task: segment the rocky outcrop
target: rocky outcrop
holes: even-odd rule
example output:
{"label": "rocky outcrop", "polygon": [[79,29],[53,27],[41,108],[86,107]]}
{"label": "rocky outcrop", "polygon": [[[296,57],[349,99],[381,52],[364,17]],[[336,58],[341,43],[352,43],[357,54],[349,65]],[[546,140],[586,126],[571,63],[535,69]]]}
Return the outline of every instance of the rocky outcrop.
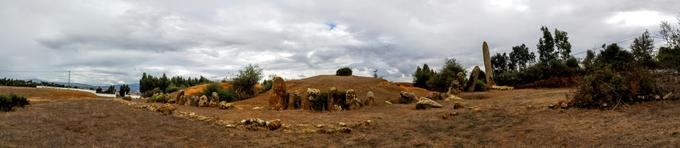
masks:
{"label": "rocky outcrop", "polygon": [[198,103],[198,107],[208,107],[209,105],[209,101],[207,96],[204,95],[200,97]]}
{"label": "rocky outcrop", "polygon": [[413,102],[416,101],[417,97],[415,93],[408,92],[402,91],[400,93],[400,98],[399,103],[404,104],[408,104]]}
{"label": "rocky outcrop", "polygon": [[475,91],[476,86],[477,84],[478,79],[479,81],[479,76],[481,72],[481,69],[477,66],[475,66],[472,71],[468,80],[468,85],[466,89],[466,91],[471,92]]}
{"label": "rocky outcrop", "polygon": [[416,109],[423,109],[436,108],[440,108],[444,106],[440,104],[435,101],[432,100],[428,98],[422,97],[421,97],[417,103],[416,101]]}

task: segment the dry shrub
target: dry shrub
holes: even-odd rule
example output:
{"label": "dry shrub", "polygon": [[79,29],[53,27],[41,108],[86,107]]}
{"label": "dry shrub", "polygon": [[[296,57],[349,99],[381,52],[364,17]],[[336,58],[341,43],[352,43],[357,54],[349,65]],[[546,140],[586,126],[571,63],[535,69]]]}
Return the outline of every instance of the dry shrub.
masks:
{"label": "dry shrub", "polygon": [[29,105],[29,101],[24,97],[22,96],[18,96],[14,94],[6,95],[4,94],[0,94],[0,111],[5,111],[5,112],[13,110],[14,107],[22,107],[22,109],[25,105]]}
{"label": "dry shrub", "polygon": [[638,69],[627,71],[616,72],[609,68],[602,68],[591,73],[585,76],[576,93],[569,103],[570,106],[586,108],[602,108],[615,107],[623,103],[628,103],[648,101],[653,100],[659,93],[657,86],[652,74],[647,69]]}
{"label": "dry shrub", "polygon": [[152,103],[165,103],[167,102],[167,98],[165,94],[161,93],[156,93],[158,94],[155,94],[148,99],[147,102]]}

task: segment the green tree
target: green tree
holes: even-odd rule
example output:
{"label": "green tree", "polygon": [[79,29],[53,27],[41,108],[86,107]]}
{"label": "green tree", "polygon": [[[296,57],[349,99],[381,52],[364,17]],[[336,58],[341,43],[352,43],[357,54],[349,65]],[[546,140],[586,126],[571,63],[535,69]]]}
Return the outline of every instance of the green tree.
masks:
{"label": "green tree", "polygon": [[[666,42],[667,46],[668,47],[672,49],[673,48],[680,46],[680,28],[676,28],[674,27],[669,23],[664,21],[664,22],[661,23],[661,29],[659,33]],[[680,25],[680,21],[678,21],[678,25]],[[680,20],[680,18],[677,19]]]}
{"label": "green tree", "polygon": [[622,71],[631,69],[633,67],[629,64],[633,62],[633,55],[629,52],[625,50],[623,50],[616,44],[609,44],[611,45],[607,45],[603,51],[601,51],[597,58],[597,63],[595,64],[599,67],[604,67],[608,65],[612,67],[614,70],[618,71]]}
{"label": "green tree", "polygon": [[536,57],[533,52],[530,52],[528,48],[525,44],[520,44],[522,45],[512,47],[512,51],[509,56],[510,62],[509,66],[511,70],[523,69],[527,68],[528,64],[531,63],[535,62]]}
{"label": "green tree", "polygon": [[506,53],[500,54],[502,53],[497,53],[497,54],[491,57],[491,62],[493,70],[495,74],[499,74],[504,72],[510,69],[509,66],[509,58]]}
{"label": "green tree", "polygon": [[543,34],[543,37],[539,39],[539,43],[537,45],[539,56],[539,62],[543,63],[547,63],[552,60],[557,58],[557,52],[555,52],[555,43],[551,33],[548,29],[547,27],[543,26],[542,25],[541,30]]}
{"label": "green tree", "polygon": [[595,53],[591,50],[587,50],[586,57],[583,59],[582,64],[583,65],[584,65],[585,70],[587,73],[592,71],[592,67],[594,63],[595,55]]}
{"label": "green tree", "polygon": [[336,71],[336,75],[339,76],[351,76],[352,74],[352,69],[348,67],[343,67],[341,68]]}
{"label": "green tree", "polygon": [[262,69],[258,67],[260,66],[250,64],[249,65],[240,70],[238,75],[232,79],[232,84],[234,89],[238,95],[239,97],[237,98],[243,99],[248,98],[252,96],[256,93],[254,88],[257,83],[262,79]]}
{"label": "green tree", "polygon": [[653,44],[654,40],[650,37],[649,31],[645,31],[642,35],[635,39],[634,40],[630,47],[632,50],[634,59],[636,64],[647,68],[654,68],[655,66],[655,62],[652,55],[653,50],[654,46]]}
{"label": "green tree", "polygon": [[170,85],[170,82],[165,73],[164,72],[161,78],[160,77],[160,81],[159,84],[160,82],[159,88],[165,93],[169,92],[167,90],[167,89]]}
{"label": "green tree", "polygon": [[107,90],[104,91],[104,93],[110,94],[114,94],[116,91],[114,86],[112,85],[108,87]]}
{"label": "green tree", "polygon": [[657,57],[659,61],[660,66],[664,68],[671,69],[675,70],[676,72],[680,72],[680,46],[676,46],[672,47],[661,47],[659,50]]}
{"label": "green tree", "polygon": [[429,89],[427,82],[431,79],[434,74],[434,71],[430,69],[428,65],[426,64],[425,63],[421,69],[421,67],[417,67],[417,69],[414,75],[414,86],[417,87],[428,89]]}
{"label": "green tree", "polygon": [[[672,69],[676,71],[676,72],[680,72],[680,28],[676,28],[672,26],[667,22],[662,22],[660,34],[666,42],[666,46],[659,49],[657,56],[658,61],[659,59],[659,66],[668,69]],[[680,26],[680,21],[678,23]],[[680,18],[677,19],[680,20]]]}
{"label": "green tree", "polygon": [[121,97],[125,97],[128,93],[129,95],[130,89],[129,85],[123,84],[124,85],[120,85],[118,90],[119,94]]}
{"label": "green tree", "polygon": [[569,39],[568,34],[567,32],[558,30],[559,29],[555,29],[555,45],[560,55],[562,60],[565,61],[569,60],[571,56],[571,45],[568,40]]}
{"label": "green tree", "polygon": [[[447,59],[443,67],[440,71],[439,73],[432,71],[429,72],[431,78],[428,83],[429,87],[433,90],[435,91],[444,92],[448,91],[449,86],[450,87],[453,80],[463,80],[465,76],[465,71],[459,63],[453,58],[448,58],[450,59]],[[463,76],[461,77],[458,76],[458,73],[463,73]]]}

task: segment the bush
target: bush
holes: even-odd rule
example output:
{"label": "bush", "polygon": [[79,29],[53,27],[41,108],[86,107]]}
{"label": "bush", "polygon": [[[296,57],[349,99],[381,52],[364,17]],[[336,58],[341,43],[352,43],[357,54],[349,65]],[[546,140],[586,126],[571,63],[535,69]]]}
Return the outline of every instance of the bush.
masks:
{"label": "bush", "polygon": [[675,70],[676,72],[680,72],[680,46],[677,46],[673,48],[665,47],[661,47],[659,50],[657,57],[659,61],[660,66],[664,68]]}
{"label": "bush", "polygon": [[0,94],[0,111],[6,111],[4,112],[10,111],[15,107],[22,107],[22,109],[25,105],[29,105],[29,104],[28,100],[24,97],[22,96],[18,96],[14,94],[7,95],[3,94]]}
{"label": "bush", "polygon": [[352,71],[351,68],[347,67],[342,67],[344,68],[341,68],[336,71],[336,75],[339,76],[350,76],[352,75]]}
{"label": "bush", "polygon": [[146,91],[142,93],[142,97],[150,97],[156,94],[161,93],[163,92],[159,89],[161,88],[155,88],[155,89],[148,91]]}
{"label": "bush", "polygon": [[238,96],[239,99],[249,98],[250,97],[254,95],[255,95],[255,86],[262,78],[262,69],[258,67],[260,66],[254,65],[249,65],[244,68],[245,69],[239,70],[239,74],[234,78],[232,80],[232,85],[234,90]]}
{"label": "bush", "polygon": [[645,70],[641,70],[622,72],[617,72],[608,67],[606,68],[599,69],[590,74],[586,75],[578,89],[576,94],[569,104],[576,107],[592,108],[597,107],[608,107],[615,106],[622,103],[627,103],[647,101],[652,100],[653,96],[659,94],[656,84],[649,72]]}
{"label": "bush", "polygon": [[635,64],[630,53],[617,47],[616,44],[612,44],[599,54],[596,62],[591,73],[586,74],[574,97],[569,103],[570,106],[589,108],[618,106],[618,104],[648,101],[661,94],[655,80],[649,69]]}
{"label": "bush", "polygon": [[167,101],[166,95],[162,93],[158,93],[156,94],[155,94],[148,99],[147,102],[152,103],[166,103]]}
{"label": "bush", "polygon": [[220,83],[211,83],[204,89],[203,94],[203,95],[208,96],[212,96],[212,93],[215,92],[217,93],[219,97],[219,101],[224,101],[229,102],[236,101],[237,96],[233,89],[223,89]]}
{"label": "bush", "polygon": [[262,92],[265,92],[271,89],[273,85],[273,81],[271,80],[265,80],[262,82],[263,88]]}

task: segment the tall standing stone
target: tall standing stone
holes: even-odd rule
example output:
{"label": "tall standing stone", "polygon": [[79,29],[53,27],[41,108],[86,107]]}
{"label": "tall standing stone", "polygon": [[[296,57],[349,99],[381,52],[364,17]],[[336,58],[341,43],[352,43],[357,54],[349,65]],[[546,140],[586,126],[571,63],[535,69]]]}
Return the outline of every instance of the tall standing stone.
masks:
{"label": "tall standing stone", "polygon": [[286,85],[284,81],[281,77],[274,77],[273,80],[272,87],[272,91],[270,95],[269,103],[270,107],[271,107],[276,110],[281,110],[286,109],[288,101],[287,91],[286,89]]}
{"label": "tall standing stone", "polygon": [[486,41],[484,41],[483,44],[483,56],[485,67],[485,74],[487,86],[490,87],[494,85],[495,85],[495,82],[493,80],[493,72],[491,63],[491,59],[488,45]]}

